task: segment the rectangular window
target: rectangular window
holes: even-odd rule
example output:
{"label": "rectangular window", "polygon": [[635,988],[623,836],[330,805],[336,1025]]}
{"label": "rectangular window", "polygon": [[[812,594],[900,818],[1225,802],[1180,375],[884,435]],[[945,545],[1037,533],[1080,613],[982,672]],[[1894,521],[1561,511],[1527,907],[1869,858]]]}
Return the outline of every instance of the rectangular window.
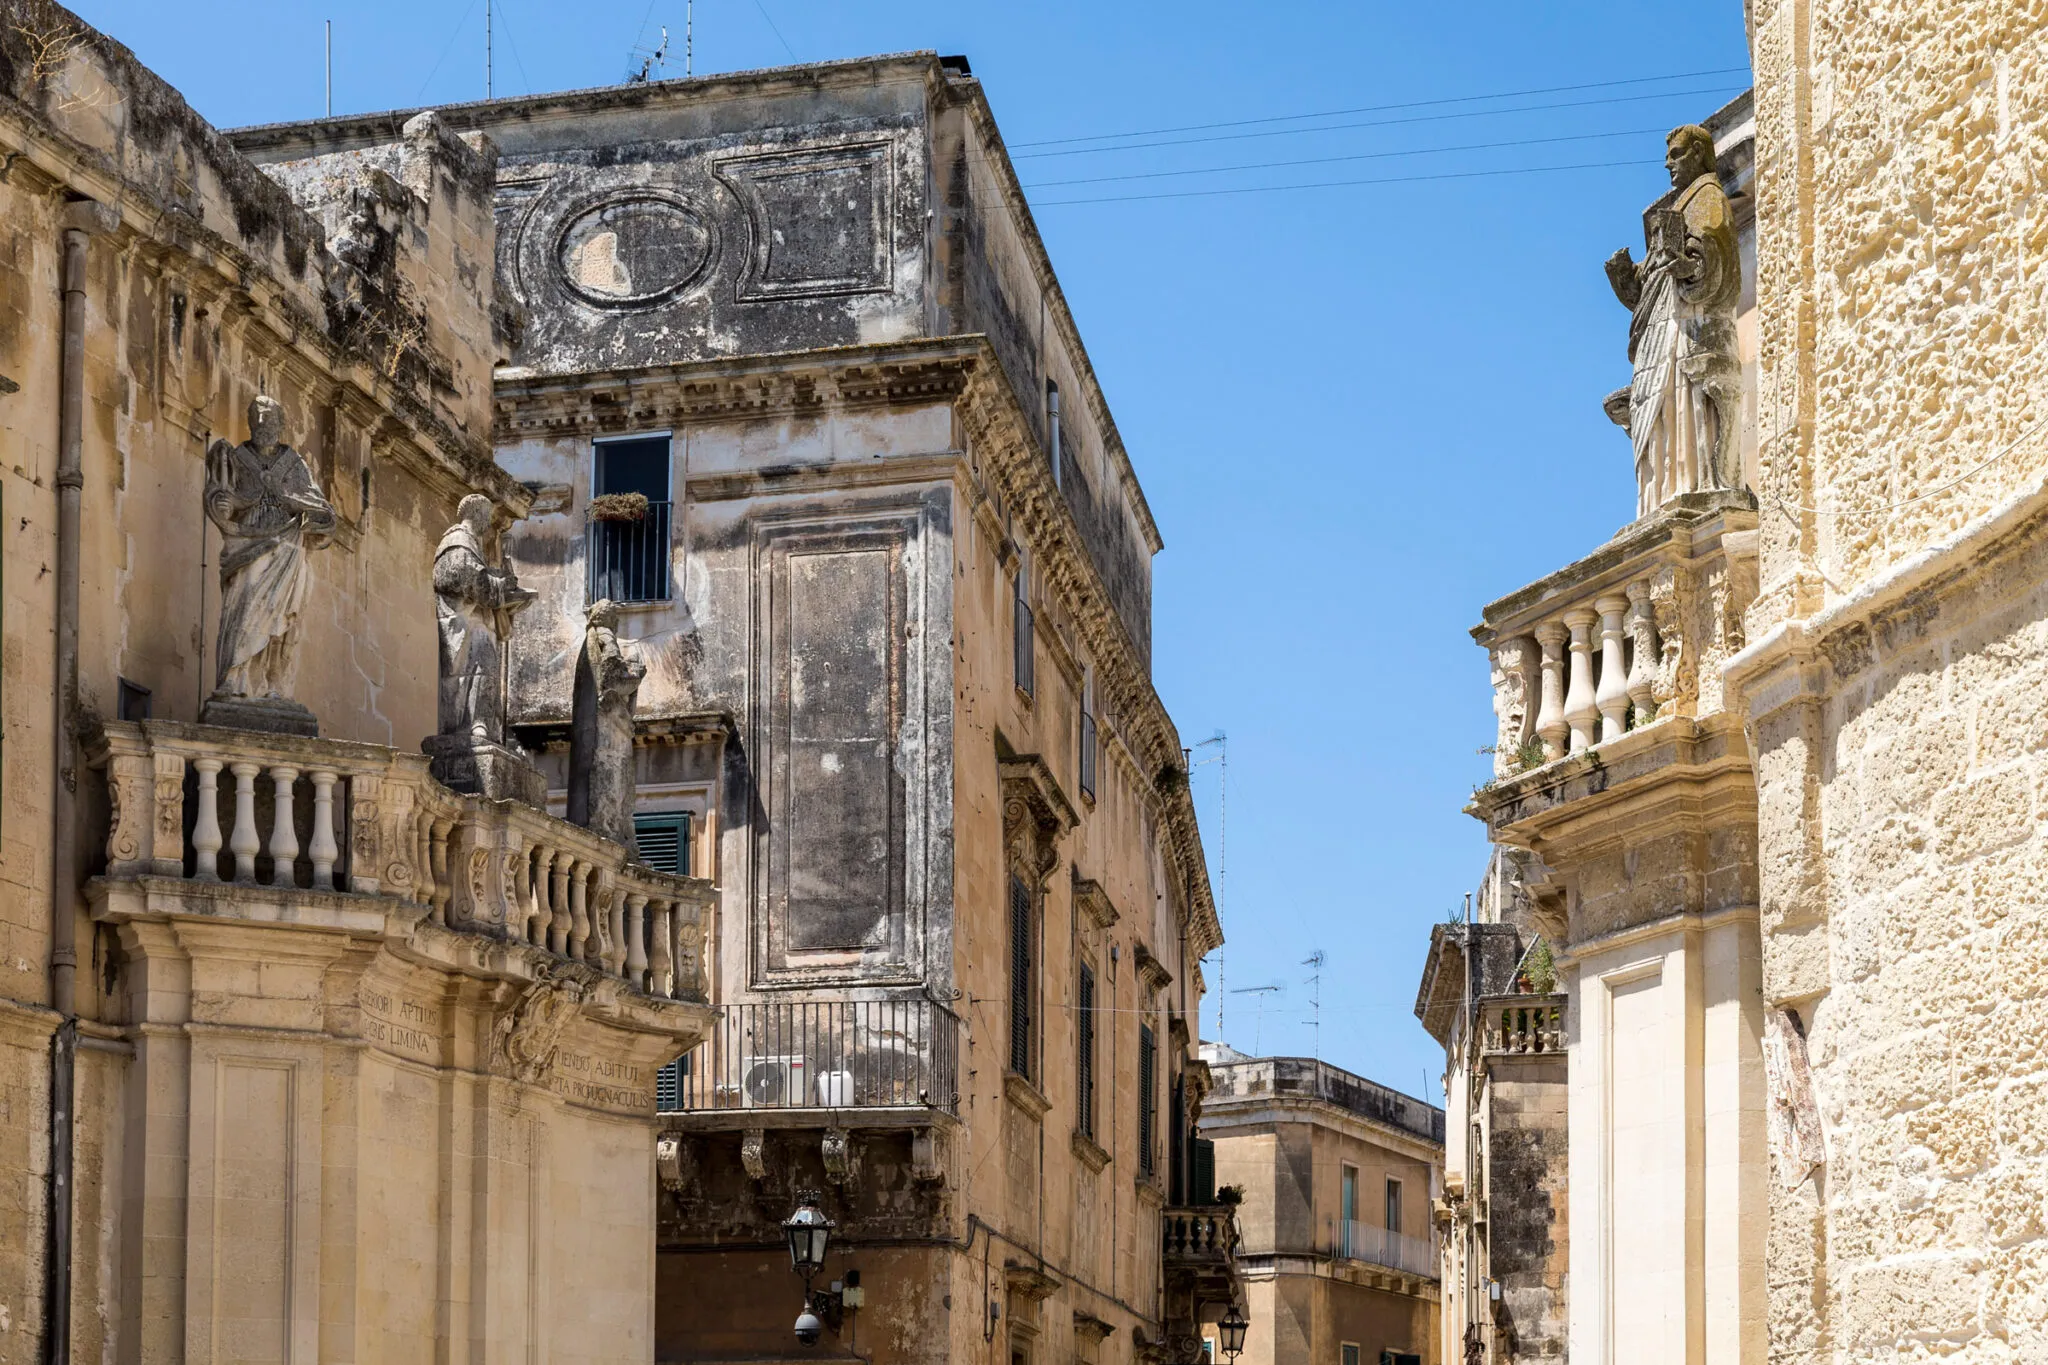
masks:
{"label": "rectangular window", "polygon": [[1149,1024],[1141,1024],[1139,1031],[1138,1072],[1138,1125],[1139,1167],[1142,1174],[1150,1177],[1157,1167],[1154,1146],[1156,1116],[1155,1084],[1156,1044],[1154,1031]]}
{"label": "rectangular window", "polygon": [[1079,751],[1079,788],[1088,799],[1094,799],[1096,792],[1096,768],[1098,745],[1096,720],[1094,713],[1094,691],[1092,670],[1084,676],[1080,722]]}
{"label": "rectangular window", "polygon": [[679,875],[691,875],[691,815],[687,811],[639,813],[634,816],[635,838],[641,863],[654,870]]}
{"label": "rectangular window", "polygon": [[667,601],[671,598],[670,573],[671,543],[670,437],[666,434],[601,440],[595,444],[587,534],[588,600],[627,602]]}
{"label": "rectangular window", "polygon": [[1010,1070],[1029,1079],[1033,1073],[1033,1031],[1035,996],[1035,983],[1033,979],[1034,935],[1033,897],[1023,880],[1013,876],[1010,881],[1011,954]]}
{"label": "rectangular window", "polygon": [[1385,1227],[1391,1232],[1400,1232],[1402,1225],[1402,1182],[1398,1179],[1390,1178],[1385,1181]]}
{"label": "rectangular window", "polygon": [[1340,1351],[1340,1365],[1360,1365],[1361,1349],[1357,1343],[1346,1342],[1341,1344]]}
{"label": "rectangular window", "polygon": [[1355,1229],[1358,1216],[1357,1198],[1358,1192],[1358,1167],[1346,1164],[1341,1169],[1339,1240],[1340,1255],[1349,1258],[1355,1255]]}
{"label": "rectangular window", "polygon": [[117,719],[124,721],[138,721],[150,719],[152,711],[152,692],[150,688],[132,682],[125,678],[118,678]]}
{"label": "rectangular window", "polygon": [[1057,382],[1048,379],[1046,386],[1047,449],[1056,487],[1062,486],[1062,428],[1061,397]]}
{"label": "rectangular window", "polygon": [[1078,990],[1077,1031],[1077,1130],[1091,1139],[1095,1133],[1094,1111],[1095,995],[1095,975],[1091,966],[1085,962],[1080,965]]}
{"label": "rectangular window", "polygon": [[1030,603],[1030,577],[1028,560],[1020,553],[1013,600],[1013,627],[1014,679],[1017,689],[1029,697],[1034,693],[1034,658],[1035,642],[1033,613]]}

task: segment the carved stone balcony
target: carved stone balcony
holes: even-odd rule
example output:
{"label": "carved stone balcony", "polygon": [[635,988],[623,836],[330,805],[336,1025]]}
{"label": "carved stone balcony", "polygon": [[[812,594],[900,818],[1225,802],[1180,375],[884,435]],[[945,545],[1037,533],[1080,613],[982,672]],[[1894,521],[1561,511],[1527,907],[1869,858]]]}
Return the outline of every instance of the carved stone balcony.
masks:
{"label": "carved stone balcony", "polygon": [[105,872],[87,887],[96,918],[111,922],[195,915],[322,925],[340,932],[403,937],[412,952],[469,971],[515,980],[580,979],[599,998],[647,1011],[657,1000],[703,1005],[705,938],[714,892],[709,882],[661,873],[629,861],[624,847],[526,805],[452,793],[428,776],[426,756],[373,745],[155,721],[105,723],[89,750],[92,765],[104,771],[108,822]]}
{"label": "carved stone balcony", "polygon": [[1558,994],[1488,996],[1478,1002],[1481,1042],[1488,1056],[1518,1056],[1563,1055],[1566,1049],[1566,1015],[1568,995]]}

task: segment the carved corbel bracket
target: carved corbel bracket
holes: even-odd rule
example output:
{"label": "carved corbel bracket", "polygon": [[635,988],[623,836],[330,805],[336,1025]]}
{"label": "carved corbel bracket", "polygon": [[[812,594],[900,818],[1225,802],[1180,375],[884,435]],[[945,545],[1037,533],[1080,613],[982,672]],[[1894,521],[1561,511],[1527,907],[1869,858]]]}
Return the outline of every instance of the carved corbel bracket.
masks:
{"label": "carved corbel bracket", "polygon": [[1004,841],[1010,865],[1039,887],[1059,863],[1059,839],[1078,824],[1078,814],[1044,761],[1035,754],[1003,759],[999,763],[1003,801]]}
{"label": "carved corbel bracket", "polygon": [[945,1161],[946,1149],[944,1137],[935,1128],[919,1128],[912,1135],[912,1178],[918,1182],[943,1184],[946,1179]]}
{"label": "carved corbel bracket", "polygon": [[749,1179],[758,1182],[764,1180],[767,1173],[765,1158],[765,1130],[761,1128],[748,1128],[743,1130],[740,1152],[742,1165]]}
{"label": "carved corbel bracket", "polygon": [[663,1190],[673,1197],[680,1197],[693,1190],[697,1183],[697,1164],[694,1150],[678,1134],[664,1134],[657,1138],[656,1157],[658,1180]]}
{"label": "carved corbel bracket", "polygon": [[1076,871],[1072,880],[1072,898],[1075,905],[1088,915],[1093,924],[1100,929],[1107,929],[1115,925],[1121,916],[1099,882],[1081,877]]}
{"label": "carved corbel bracket", "polygon": [[846,1186],[857,1178],[857,1169],[853,1154],[853,1144],[849,1131],[842,1127],[828,1127],[823,1132],[821,1139],[821,1157],[827,1180],[835,1185]]}

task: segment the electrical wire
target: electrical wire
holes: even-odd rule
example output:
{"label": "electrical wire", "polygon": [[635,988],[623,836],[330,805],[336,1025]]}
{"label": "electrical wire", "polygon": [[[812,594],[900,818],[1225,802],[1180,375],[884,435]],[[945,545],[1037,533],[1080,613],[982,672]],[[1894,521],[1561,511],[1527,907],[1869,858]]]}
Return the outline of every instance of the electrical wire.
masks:
{"label": "electrical wire", "polygon": [[525,68],[514,37],[510,32],[509,17],[509,0],[498,0],[497,15],[521,78],[524,93],[529,94],[533,93],[533,87]]}
{"label": "electrical wire", "polygon": [[800,61],[795,52],[769,14],[762,0],[753,0],[755,7],[783,47],[793,64]]}
{"label": "electrical wire", "polygon": [[469,18],[476,8],[477,0],[470,0],[462,16],[427,75],[415,99],[415,103],[423,101],[432,80],[466,27]]}
{"label": "electrical wire", "polygon": [[1018,148],[1060,145],[1187,132],[1359,114],[1561,93],[1735,74],[1748,74],[1750,67],[1740,66],[1682,73],[1560,86],[1403,102],[1292,115],[1282,115],[1117,133],[1037,140],[1012,144]]}
{"label": "electrical wire", "polygon": [[1011,160],[1117,153],[1166,147],[1186,146],[1366,128],[1398,126],[1568,109],[1597,107],[1705,95],[1727,95],[1734,92],[1724,85],[1631,96],[1513,106],[1501,109],[1475,110],[1325,125],[1309,128],[1272,129],[1250,132],[1127,144],[1108,147],[1084,147],[1014,154]]}
{"label": "electrical wire", "polygon": [[1662,163],[1648,160],[1626,160],[1595,163],[1575,163],[1567,165],[1437,173],[1408,176],[1329,181],[1270,186],[1257,186],[1042,201],[1032,203],[1033,210],[1061,206],[1240,195],[1338,187],[1399,184],[1538,174],[1607,168],[1656,166]]}
{"label": "electrical wire", "polygon": [[1455,153],[1660,134],[1669,130],[1649,128],[1425,148],[1382,151],[1270,162],[1243,163],[1229,166],[1134,173],[1033,182],[1022,187],[1028,190],[1062,186],[1226,173],[1380,159]]}
{"label": "electrical wire", "polygon": [[1782,510],[1818,516],[1841,517],[1879,515],[1911,506],[1929,500],[1975,476],[2010,454],[2022,444],[2048,428],[2048,418],[2043,418],[1975,466],[1928,490],[1897,502],[1866,508],[1815,508],[1787,502],[1772,496],[1759,495],[1759,502]]}

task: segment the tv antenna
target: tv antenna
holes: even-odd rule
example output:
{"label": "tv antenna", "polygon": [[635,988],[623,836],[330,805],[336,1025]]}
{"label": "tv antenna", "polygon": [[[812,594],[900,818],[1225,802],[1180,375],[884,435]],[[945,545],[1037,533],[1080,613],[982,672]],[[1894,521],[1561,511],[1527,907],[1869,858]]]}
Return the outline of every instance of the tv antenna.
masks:
{"label": "tv antenna", "polygon": [[[660,41],[655,48],[634,47],[633,53],[642,59],[637,70],[629,73],[627,83],[632,84],[647,83],[656,69],[665,68],[669,44],[668,28],[664,25],[661,29]],[[688,60],[686,54],[686,77],[688,73]]]}
{"label": "tv antenna", "polygon": [[1229,993],[1244,994],[1254,994],[1259,996],[1255,1022],[1254,1056],[1262,1055],[1260,1051],[1260,1043],[1262,1032],[1263,1011],[1267,994],[1280,992],[1284,987],[1277,985],[1265,985],[1246,988],[1239,988]]}
{"label": "tv antenna", "polygon": [[[1218,879],[1215,900],[1219,928],[1223,917],[1227,893],[1227,735],[1219,728],[1212,737],[1184,750],[1184,760],[1191,774],[1193,768],[1213,763],[1219,764]],[[1219,1041],[1225,1041],[1223,1006],[1226,988],[1224,946],[1219,944],[1217,951],[1217,1031]],[[1193,751],[1215,745],[1219,750],[1215,756],[1198,761],[1191,760]]]}
{"label": "tv antenna", "polygon": [[1322,967],[1326,961],[1326,954],[1318,947],[1301,963],[1312,968],[1312,972],[1306,983],[1310,987],[1312,1012],[1312,1027],[1314,1031],[1314,1058],[1320,1062],[1320,983]]}

